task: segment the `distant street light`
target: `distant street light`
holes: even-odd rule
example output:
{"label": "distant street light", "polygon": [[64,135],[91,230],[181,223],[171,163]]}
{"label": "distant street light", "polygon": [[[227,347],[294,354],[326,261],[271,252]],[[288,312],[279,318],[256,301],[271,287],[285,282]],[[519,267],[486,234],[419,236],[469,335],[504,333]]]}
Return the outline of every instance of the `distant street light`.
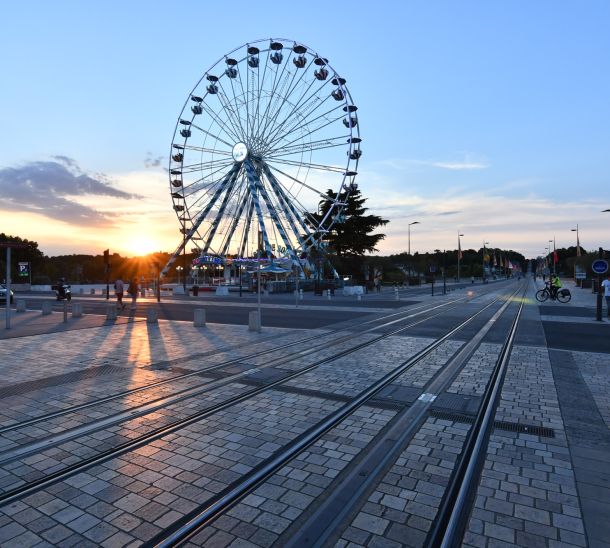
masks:
{"label": "distant street light", "polygon": [[483,280],[484,282],[486,277],[485,274],[485,268],[486,258],[485,260],[486,254],[486,246],[489,245],[489,242],[485,242],[484,240],[483,249]]}
{"label": "distant street light", "polygon": [[183,267],[182,266],[178,266],[177,265],[176,270],[178,273],[178,285],[180,284],[180,280],[181,272],[183,269]]}
{"label": "distant street light", "polygon": [[581,253],[579,239],[579,229],[578,224],[577,224],[575,229],[571,229],[571,231],[576,232],[576,243],[577,251],[576,256],[579,257],[581,256]]}
{"label": "distant street light", "polygon": [[411,255],[410,236],[410,229],[411,225],[417,224],[421,224],[417,221],[415,221],[408,224],[408,253],[409,257]]}
{"label": "distant street light", "polygon": [[459,230],[458,231],[458,253],[457,268],[457,272],[458,284],[460,281],[460,271],[461,251],[461,243],[460,238],[464,236],[464,234],[461,234]]}

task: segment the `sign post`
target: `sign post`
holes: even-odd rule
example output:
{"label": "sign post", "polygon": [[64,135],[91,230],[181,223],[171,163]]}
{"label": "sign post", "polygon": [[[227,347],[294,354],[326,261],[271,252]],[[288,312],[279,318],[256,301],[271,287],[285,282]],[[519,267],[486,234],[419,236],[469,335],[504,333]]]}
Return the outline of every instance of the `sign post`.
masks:
{"label": "sign post", "polygon": [[608,262],[602,259],[603,255],[603,250],[600,246],[599,251],[599,258],[594,261],[591,266],[593,272],[598,275],[598,288],[596,312],[596,321],[602,321],[602,275],[608,271]]}
{"label": "sign post", "polygon": [[11,311],[10,307],[11,293],[11,248],[27,248],[26,244],[8,241],[0,243],[0,248],[6,248],[6,302],[5,300],[6,308],[6,312],[5,321],[6,329],[11,329],[11,319],[10,315]]}
{"label": "sign post", "polygon": [[106,300],[109,300],[109,278],[110,268],[109,253],[109,249],[108,249],[103,252],[104,258],[104,268],[106,279]]}

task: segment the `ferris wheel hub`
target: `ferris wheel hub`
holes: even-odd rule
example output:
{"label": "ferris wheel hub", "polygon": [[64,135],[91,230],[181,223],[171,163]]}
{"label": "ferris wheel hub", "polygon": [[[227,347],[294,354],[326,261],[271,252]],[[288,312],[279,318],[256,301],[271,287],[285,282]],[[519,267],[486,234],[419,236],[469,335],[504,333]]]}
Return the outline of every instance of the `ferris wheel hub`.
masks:
{"label": "ferris wheel hub", "polygon": [[233,159],[237,162],[243,162],[248,155],[248,149],[245,143],[241,142],[237,142],[239,143],[235,144],[232,150],[232,155]]}

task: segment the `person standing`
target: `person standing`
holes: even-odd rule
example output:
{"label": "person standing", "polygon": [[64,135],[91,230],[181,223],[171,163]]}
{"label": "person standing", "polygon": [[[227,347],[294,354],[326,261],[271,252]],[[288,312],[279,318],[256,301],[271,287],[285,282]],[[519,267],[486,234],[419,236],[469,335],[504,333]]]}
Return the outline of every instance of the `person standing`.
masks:
{"label": "person standing", "polygon": [[130,281],[127,292],[130,294],[132,300],[131,305],[131,310],[135,310],[136,308],[136,302],[138,291],[138,281],[135,277]]}
{"label": "person standing", "polygon": [[124,287],[124,283],[121,278],[117,278],[114,284],[114,287],[117,300],[117,308],[123,310],[125,306],[123,302]]}
{"label": "person standing", "polygon": [[604,296],[606,301],[608,318],[610,318],[610,272],[607,276],[606,280],[603,281],[601,285],[604,289]]}

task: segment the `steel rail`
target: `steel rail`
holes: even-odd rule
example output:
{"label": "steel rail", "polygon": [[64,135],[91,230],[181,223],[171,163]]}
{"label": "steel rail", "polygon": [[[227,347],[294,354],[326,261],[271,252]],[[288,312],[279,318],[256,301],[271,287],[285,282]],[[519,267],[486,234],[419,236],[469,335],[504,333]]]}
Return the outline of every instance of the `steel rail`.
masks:
{"label": "steel rail", "polygon": [[[410,324],[381,335],[376,338],[317,361],[298,371],[290,373],[263,386],[255,388],[199,411],[185,418],[178,420],[88,458],[21,486],[15,488],[0,495],[0,506],[7,504],[38,491],[91,467],[136,449],[199,421],[205,418],[300,376],[322,365],[358,351],[379,341],[402,332],[431,318],[424,318]],[[442,338],[441,342],[468,323],[496,302],[499,298],[489,303],[456,328]],[[440,342],[430,345],[428,353],[438,346]]]}
{"label": "steel rail", "polygon": [[[476,318],[500,299],[498,297],[442,336],[361,392],[350,401],[323,419],[290,442],[237,481],[215,496],[178,520],[171,526],[142,545],[148,547],[166,548],[180,544],[196,535],[202,528],[221,515],[301,452],[371,399],[380,391],[423,359],[456,333],[468,325]],[[383,338],[394,335],[406,328],[402,328],[387,334]],[[369,344],[364,342],[363,347]]]}
{"label": "steel rail", "polygon": [[[82,410],[145,391],[154,389],[173,382],[195,376],[241,362],[276,352],[281,352],[288,348],[314,340],[333,335],[350,328],[350,325],[299,339],[288,343],[227,360],[195,371],[174,376],[170,378],[155,382],[136,388],[128,390],[89,402],[80,404],[41,416],[16,423],[0,428],[0,434],[29,426],[34,424]],[[404,316],[391,322],[378,325],[360,332],[365,333],[390,325],[399,321],[404,321],[423,313],[460,302],[464,297],[439,304],[433,307],[426,305],[415,307],[410,311],[398,312],[360,322],[355,327],[360,327],[371,323],[382,322],[395,316]],[[207,358],[252,344],[252,341],[235,346],[231,346],[204,353],[189,357],[189,361],[197,358]],[[341,337],[338,341],[331,341],[323,347],[317,346],[316,351],[322,348],[327,348],[332,344],[339,344],[349,339],[351,335]],[[278,338],[276,334],[255,342],[257,344]],[[422,310],[416,314],[412,312]]]}
{"label": "steel rail", "polygon": [[477,415],[465,441],[460,457],[434,522],[426,540],[426,546],[430,547],[453,548],[461,545],[477,486],[487,449],[489,438],[493,429],[493,420],[499,401],[511,353],[524,304],[528,283],[522,296],[520,305],[486,387]]}

